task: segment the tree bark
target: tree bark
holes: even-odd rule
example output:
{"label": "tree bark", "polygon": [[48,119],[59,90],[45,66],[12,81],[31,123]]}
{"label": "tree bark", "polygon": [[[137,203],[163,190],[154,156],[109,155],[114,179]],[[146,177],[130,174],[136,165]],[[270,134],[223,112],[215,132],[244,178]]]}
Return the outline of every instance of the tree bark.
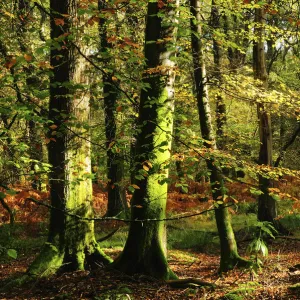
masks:
{"label": "tree bark", "polygon": [[[224,101],[224,98],[221,91],[217,93],[216,100],[216,117],[217,131],[216,129],[217,137],[217,145],[219,149],[224,149],[226,143],[225,138],[224,132],[224,128],[226,125],[226,105]],[[222,55],[220,46],[218,41],[213,37],[213,46],[214,68],[214,76],[219,86],[222,84],[222,76],[221,71],[222,73],[221,57]],[[221,17],[217,6],[214,0],[212,2],[211,19],[212,27],[217,31],[220,26],[220,19]]]}
{"label": "tree bark", "polygon": [[[255,32],[257,39],[253,46],[253,63],[254,77],[261,81],[264,89],[268,89],[268,76],[266,68],[266,62],[263,35],[264,29],[263,30],[265,15],[264,8],[255,8],[255,21],[256,23]],[[260,142],[259,157],[258,161],[259,165],[272,166],[272,140],[271,117],[265,103],[257,103],[257,110],[259,125],[259,134]],[[273,183],[271,179],[266,176],[259,175],[259,186],[262,193],[258,199],[258,219],[261,221],[267,221],[276,224],[275,219],[277,216],[277,205],[276,201],[269,193],[269,188],[273,188]]]}
{"label": "tree bark", "polygon": [[144,74],[143,82],[150,87],[142,90],[138,124],[140,131],[137,137],[136,156],[136,175],[140,175],[140,179],[136,180],[136,184],[139,188],[134,191],[131,206],[131,214],[132,220],[142,220],[138,222],[131,223],[128,238],[123,252],[114,263],[114,267],[128,274],[143,273],[164,280],[171,279],[176,277],[169,267],[166,258],[166,230],[164,222],[143,221],[149,219],[164,219],[166,210],[168,167],[170,156],[173,124],[175,65],[171,58],[174,54],[172,44],[164,39],[171,38],[175,40],[176,30],[172,23],[176,23],[176,11],[179,1],[164,1],[161,8],[161,3],[149,1],[148,7],[145,43],[145,56],[147,65]]}
{"label": "tree bark", "polygon": [[[201,41],[201,17],[200,13],[201,9],[201,5],[199,0],[190,0],[191,20],[191,28],[192,32],[191,41],[194,70],[194,76],[200,124],[201,133],[204,140],[204,146],[213,150],[213,151],[217,150],[216,142],[212,126],[210,106],[208,96],[208,86],[206,83],[206,73],[203,52],[203,47]],[[215,210],[215,216],[220,240],[221,254],[219,271],[224,272],[234,268],[236,266],[244,266],[249,265],[247,261],[241,258],[238,254],[236,242],[231,224],[231,220],[228,210],[224,204],[218,204]],[[210,172],[210,177],[213,199],[217,202],[224,201],[225,192],[223,176],[220,169],[217,167],[213,158],[209,158],[205,161]]]}
{"label": "tree bark", "polygon": [[[103,86],[105,121],[105,126],[106,140],[107,156],[108,202],[106,216],[111,217],[119,215],[123,212],[127,215],[128,207],[126,197],[126,192],[124,186],[122,186],[122,182],[124,170],[124,161],[121,152],[119,153],[113,150],[116,139],[117,123],[116,116],[117,100],[119,95],[119,91],[115,86],[119,84],[114,78],[114,73],[108,73],[103,79],[104,88]],[[110,52],[112,49],[112,45],[108,42],[107,29],[107,20],[101,18],[99,26],[101,44],[100,47],[100,51],[104,53],[104,57],[103,61],[104,65],[110,68],[114,65],[113,58]],[[99,12],[103,9],[107,8],[107,3],[103,0],[98,1]]]}
{"label": "tree bark", "polygon": [[[86,69],[87,65],[83,56],[79,54],[74,45],[79,46],[82,53],[86,53],[86,48],[81,43],[81,38],[77,31],[83,24],[82,16],[77,16],[77,0],[65,1],[50,0],[51,15],[51,38],[53,42],[50,55],[50,61],[53,71],[50,82],[49,122],[50,126],[48,150],[49,154],[49,162],[52,166],[50,177],[50,186],[51,204],[54,208],[51,211],[48,241],[44,246],[40,254],[29,268],[28,275],[34,275],[47,276],[63,266],[71,270],[82,270],[89,263],[97,259],[105,264],[111,261],[101,250],[94,237],[94,226],[93,222],[72,217],[63,213],[64,210],[83,217],[92,217],[92,194],[90,153],[89,130],[85,129],[89,122],[89,98],[88,89],[83,86],[87,84]],[[69,42],[66,37],[72,32],[75,37],[74,42]]]}

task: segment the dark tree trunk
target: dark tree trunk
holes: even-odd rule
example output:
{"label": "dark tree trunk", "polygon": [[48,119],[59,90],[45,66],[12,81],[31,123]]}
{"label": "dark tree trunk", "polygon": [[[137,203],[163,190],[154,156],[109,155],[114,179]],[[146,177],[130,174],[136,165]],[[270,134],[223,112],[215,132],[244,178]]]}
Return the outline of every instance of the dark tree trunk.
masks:
{"label": "dark tree trunk", "polygon": [[[65,266],[70,270],[84,269],[88,263],[97,259],[105,264],[111,261],[100,249],[94,237],[94,226],[93,222],[72,217],[63,213],[64,210],[82,217],[88,218],[93,216],[92,211],[92,196],[90,152],[89,133],[85,126],[89,121],[89,95],[87,89],[69,86],[73,83],[79,85],[87,84],[86,69],[87,65],[84,57],[80,55],[76,47],[80,47],[81,53],[86,53],[86,48],[80,42],[80,37],[76,35],[78,26],[83,25],[82,16],[77,16],[77,0],[65,1],[51,0],[50,7],[52,15],[51,22],[51,39],[56,42],[51,47],[50,62],[53,69],[53,74],[50,79],[49,121],[51,129],[49,133],[50,142],[48,148],[49,162],[52,166],[50,177],[50,185],[51,205],[55,208],[51,210],[48,240],[40,254],[28,269],[28,275],[35,275],[46,276],[53,273],[59,268]],[[76,46],[63,37],[67,33],[74,31]],[[77,20],[76,24],[71,22],[71,20]]]}
{"label": "dark tree trunk", "polygon": [[[119,94],[119,90],[117,89],[118,81],[113,79],[115,78],[113,73],[108,73],[103,79],[104,88],[103,89],[104,100],[105,122],[107,156],[108,202],[106,216],[110,217],[119,215],[123,212],[127,215],[128,207],[126,197],[126,192],[124,186],[122,185],[122,181],[124,174],[124,160],[122,156],[122,151],[118,152],[114,150],[114,144],[116,140],[117,123],[116,116],[117,101]],[[114,59],[111,54],[112,46],[108,41],[107,30],[107,20],[102,17],[99,28],[101,43],[100,51],[104,53],[104,65],[110,68],[114,65]],[[99,8],[99,11],[108,7],[106,1],[102,0],[99,0],[98,4]]]}
{"label": "dark tree trunk", "polygon": [[[261,80],[264,89],[267,89],[268,85],[268,77],[266,69],[266,62],[264,44],[263,36],[264,28],[263,29],[265,15],[264,8],[255,8],[255,21],[256,23],[255,32],[257,39],[253,46],[253,60],[254,78]],[[258,163],[261,165],[272,166],[272,140],[271,117],[265,104],[260,102],[257,106],[257,110],[259,125],[260,146]],[[276,201],[269,193],[269,188],[273,188],[273,183],[271,179],[267,177],[267,173],[265,176],[259,175],[259,186],[262,193],[258,199],[258,219],[261,221],[268,221],[274,223],[277,216],[277,205]]]}
{"label": "dark tree trunk", "polygon": [[[224,149],[226,142],[224,134],[224,128],[226,125],[226,105],[220,88],[216,98],[216,117],[217,131],[216,129],[217,137],[217,145],[219,149]],[[221,48],[219,44],[219,41],[213,38],[213,46],[214,68],[214,76],[216,80],[218,85],[221,86],[222,82],[222,68],[221,61],[222,53]],[[212,2],[211,20],[212,26],[216,31],[220,28],[221,22],[220,23],[221,16],[219,12],[218,8],[214,0]]]}

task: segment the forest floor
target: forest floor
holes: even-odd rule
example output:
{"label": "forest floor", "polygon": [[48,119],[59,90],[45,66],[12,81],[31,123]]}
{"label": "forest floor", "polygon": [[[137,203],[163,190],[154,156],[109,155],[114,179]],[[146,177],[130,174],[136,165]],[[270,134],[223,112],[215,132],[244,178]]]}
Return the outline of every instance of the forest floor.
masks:
{"label": "forest floor", "polygon": [[[100,266],[95,270],[58,274],[47,279],[41,278],[22,287],[16,287],[9,292],[0,292],[0,299],[109,299],[229,299],[233,300],[250,299],[300,299],[300,289],[290,289],[294,285],[300,283],[300,268],[291,268],[300,263],[300,241],[297,237],[298,222],[295,227],[295,235],[268,241],[269,256],[262,258],[264,266],[255,273],[250,270],[235,269],[221,276],[218,274],[219,256],[218,244],[212,215],[203,216],[169,224],[169,243],[168,260],[171,268],[179,278],[197,278],[217,285],[214,290],[198,287],[177,289],[169,287],[166,283],[144,276],[129,276],[112,270],[108,270]],[[39,222],[47,216],[47,211],[43,208],[22,202],[25,206],[20,213],[20,221],[16,223],[13,235],[5,235],[9,228],[8,224],[0,225],[0,245],[17,250],[18,255],[17,259],[6,258],[2,259],[0,254],[0,289],[9,278],[23,275],[46,239],[47,224]],[[184,197],[176,193],[169,196],[168,209],[170,216],[187,211],[192,212],[197,205],[197,210],[204,210],[209,208],[210,204],[188,196]],[[234,227],[238,237],[240,255],[245,256],[249,241],[244,227],[249,225],[255,215],[241,213],[238,217],[232,210]],[[120,253],[126,239],[127,226],[123,226],[110,241],[104,241],[101,245],[104,251],[113,258]],[[101,212],[105,207],[105,196],[101,190],[95,189],[95,209]],[[96,229],[100,236],[112,231],[119,223],[96,223]],[[248,202],[247,209],[252,209]],[[21,197],[17,197],[16,201],[20,201]],[[46,196],[42,193],[41,200]]]}

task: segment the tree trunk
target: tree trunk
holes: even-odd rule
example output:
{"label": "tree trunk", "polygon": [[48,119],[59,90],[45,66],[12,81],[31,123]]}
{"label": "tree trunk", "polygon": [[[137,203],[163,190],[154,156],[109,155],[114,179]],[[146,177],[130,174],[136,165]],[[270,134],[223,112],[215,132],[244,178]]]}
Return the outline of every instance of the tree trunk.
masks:
{"label": "tree trunk", "polygon": [[[105,121],[105,126],[106,140],[107,156],[108,202],[106,216],[111,217],[119,215],[123,212],[127,215],[128,207],[126,197],[126,192],[124,186],[122,186],[122,182],[124,170],[124,161],[122,155],[113,149],[116,141],[117,120],[116,119],[116,106],[119,93],[117,88],[118,82],[116,81],[113,73],[108,73],[103,79],[104,88],[103,86]],[[112,69],[114,64],[112,55],[110,52],[112,49],[112,45],[108,42],[107,29],[107,19],[101,18],[99,26],[101,44],[100,51],[104,53],[104,60],[103,58],[104,65]],[[108,7],[106,2],[103,0],[98,0],[99,11]]]}
{"label": "tree trunk", "polygon": [[[190,0],[190,6],[192,18],[191,19],[191,26],[192,34],[191,41],[194,69],[194,76],[198,108],[200,120],[200,125],[202,136],[204,140],[204,146],[213,150],[217,150],[215,137],[213,133],[210,106],[208,96],[208,87],[206,83],[206,74],[203,53],[203,49],[200,37],[201,37],[201,27],[200,0]],[[238,255],[236,242],[231,224],[231,220],[228,210],[224,204],[218,204],[215,210],[215,215],[220,241],[221,252],[220,267],[220,272],[223,272],[232,269],[236,266],[244,266],[249,263],[243,259]],[[206,163],[211,175],[210,177],[213,199],[219,202],[224,201],[225,192],[223,176],[220,169],[216,165],[213,158],[207,158]]]}
{"label": "tree trunk", "polygon": [[[254,77],[262,81],[263,88],[267,89],[268,85],[268,77],[266,69],[265,53],[263,36],[264,28],[263,30],[265,11],[264,13],[264,8],[255,8],[255,23],[256,21],[255,33],[257,38],[257,42],[254,42],[253,49],[253,61]],[[262,103],[257,104],[257,110],[259,125],[260,146],[258,163],[261,165],[272,166],[272,141],[271,118],[266,106],[263,102]],[[265,176],[259,175],[259,186],[262,193],[258,199],[258,219],[261,221],[268,221],[275,224],[275,219],[277,216],[277,205],[276,201],[269,193],[269,188],[273,187],[272,180]]]}
{"label": "tree trunk", "polygon": [[[136,156],[136,175],[140,176],[136,183],[139,188],[134,191],[131,206],[131,217],[136,222],[131,223],[125,248],[114,264],[114,267],[128,274],[143,273],[159,279],[168,279],[176,277],[169,268],[166,258],[166,233],[165,222],[160,221],[154,222],[146,219],[165,219],[167,192],[168,165],[169,163],[173,124],[175,65],[171,58],[173,51],[166,39],[172,38],[174,43],[176,27],[169,25],[162,26],[163,18],[167,18],[169,22],[176,23],[176,10],[179,0],[165,2],[162,8],[157,1],[148,3],[148,8],[145,43],[145,56],[147,64],[144,73],[143,81],[150,86],[146,90],[142,90],[138,124],[140,131],[137,137]],[[158,15],[163,13],[164,17]]]}
{"label": "tree trunk", "polygon": [[51,49],[50,62],[53,69],[53,75],[50,79],[49,123],[50,125],[48,149],[49,153],[49,162],[52,166],[52,171],[50,175],[50,185],[51,205],[55,208],[51,210],[48,241],[44,246],[40,254],[32,264],[27,272],[31,275],[39,275],[46,276],[53,273],[59,268],[63,266],[71,270],[84,269],[86,264],[96,259],[106,264],[111,260],[103,254],[94,237],[94,226],[93,222],[65,215],[61,210],[66,210],[81,217],[92,217],[92,195],[90,149],[89,136],[89,131],[84,129],[89,122],[89,94],[84,85],[88,83],[86,75],[86,62],[74,46],[73,42],[69,43],[65,37],[74,29],[75,38],[74,43],[81,47],[81,52],[86,53],[86,48],[80,44],[80,37],[76,35],[76,26],[83,26],[82,17],[77,16],[77,1],[65,1],[51,0],[50,5],[52,15],[51,22],[51,38],[53,42]]}
{"label": "tree trunk", "polygon": [[[217,131],[216,129],[217,137],[217,144],[219,149],[224,149],[226,142],[224,132],[224,128],[226,125],[226,105],[224,101],[224,98],[221,91],[218,91],[216,98],[216,117]],[[219,41],[213,38],[213,46],[214,68],[214,76],[219,86],[222,84],[222,80],[221,71],[222,67],[221,62],[221,55],[222,55],[220,46]],[[214,0],[212,2],[211,19],[212,27],[217,31],[220,27],[220,20],[221,16]]]}

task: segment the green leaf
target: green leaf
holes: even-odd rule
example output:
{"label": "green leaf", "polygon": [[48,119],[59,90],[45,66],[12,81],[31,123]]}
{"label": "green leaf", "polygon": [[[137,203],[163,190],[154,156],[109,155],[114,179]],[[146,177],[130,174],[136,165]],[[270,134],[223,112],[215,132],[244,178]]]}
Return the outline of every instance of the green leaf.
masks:
{"label": "green leaf", "polygon": [[17,251],[14,249],[8,249],[7,251],[7,255],[12,258],[15,259],[17,258]]}
{"label": "green leaf", "polygon": [[7,190],[6,192],[8,195],[13,196],[17,194],[17,191],[13,190]]}

